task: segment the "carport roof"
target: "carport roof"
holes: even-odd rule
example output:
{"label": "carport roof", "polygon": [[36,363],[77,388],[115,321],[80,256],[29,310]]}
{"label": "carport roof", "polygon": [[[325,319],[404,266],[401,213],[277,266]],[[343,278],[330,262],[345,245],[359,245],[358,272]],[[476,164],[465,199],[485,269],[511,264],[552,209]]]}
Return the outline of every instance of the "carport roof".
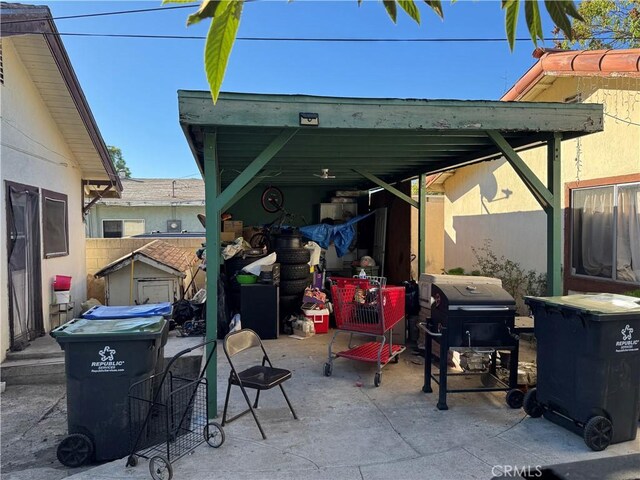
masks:
{"label": "carport roof", "polygon": [[[354,170],[363,171],[390,183],[414,177],[423,173],[433,173],[500,157],[502,153],[487,132],[499,132],[516,151],[542,145],[555,133],[560,133],[563,140],[603,130],[602,106],[597,104],[526,103],[493,101],[349,98],[290,95],[223,93],[214,107],[209,91],[180,91],[178,91],[180,122],[199,167],[204,173],[204,138],[206,133],[216,133],[216,157],[223,189],[232,181],[282,133],[291,132],[292,136],[259,173],[263,184],[371,188],[372,183]],[[301,116],[308,118],[310,114],[317,114],[318,126],[302,125]],[[328,168],[335,179],[322,179],[314,176],[322,168]]]}

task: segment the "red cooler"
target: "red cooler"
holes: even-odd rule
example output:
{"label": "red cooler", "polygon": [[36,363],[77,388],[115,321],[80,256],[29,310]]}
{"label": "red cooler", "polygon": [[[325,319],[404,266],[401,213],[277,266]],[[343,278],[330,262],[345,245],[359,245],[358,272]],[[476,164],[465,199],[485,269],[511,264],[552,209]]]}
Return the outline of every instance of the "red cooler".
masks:
{"label": "red cooler", "polygon": [[305,316],[314,322],[315,332],[317,334],[323,334],[328,332],[329,326],[329,313],[328,309],[302,309]]}

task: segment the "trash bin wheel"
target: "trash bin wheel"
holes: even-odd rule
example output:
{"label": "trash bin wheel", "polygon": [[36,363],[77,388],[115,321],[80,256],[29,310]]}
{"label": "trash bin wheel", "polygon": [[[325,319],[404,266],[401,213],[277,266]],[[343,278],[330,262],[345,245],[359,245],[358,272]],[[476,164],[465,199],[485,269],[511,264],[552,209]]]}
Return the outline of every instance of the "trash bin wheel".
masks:
{"label": "trash bin wheel", "polygon": [[374,377],[374,383],[375,387],[379,387],[381,384],[381,373],[379,372],[377,372]]}
{"label": "trash bin wheel", "polygon": [[331,376],[332,372],[332,365],[328,362],[324,364],[324,375],[328,377]]}
{"label": "trash bin wheel", "polygon": [[512,389],[507,392],[506,397],[506,402],[509,407],[513,409],[518,409],[522,408],[523,404],[524,394],[520,389]]}
{"label": "trash bin wheel", "polygon": [[138,464],[138,457],[135,455],[130,455],[127,460],[126,467],[136,467]]}
{"label": "trash bin wheel", "polygon": [[150,459],[149,464],[149,469],[151,475],[154,480],[169,480],[173,477],[173,472],[171,464],[163,457],[159,456],[155,456]]}
{"label": "trash bin wheel", "polygon": [[613,427],[611,422],[608,418],[601,416],[594,416],[585,424],[583,436],[586,445],[594,451],[601,451],[607,448],[612,439],[613,433]]}
{"label": "trash bin wheel", "polygon": [[544,411],[544,407],[538,403],[537,398],[537,388],[533,388],[528,390],[523,399],[523,408],[526,414],[533,418],[538,418],[542,415]]}
{"label": "trash bin wheel", "polygon": [[223,444],[225,440],[225,436],[224,431],[221,425],[216,422],[209,422],[204,428],[203,432],[205,440],[211,447],[215,448],[219,448]]}
{"label": "trash bin wheel", "polygon": [[57,450],[57,457],[60,462],[67,467],[74,468],[78,467],[88,462],[92,456],[94,451],[94,447],[90,438],[83,434],[75,433],[66,436],[59,444]]}

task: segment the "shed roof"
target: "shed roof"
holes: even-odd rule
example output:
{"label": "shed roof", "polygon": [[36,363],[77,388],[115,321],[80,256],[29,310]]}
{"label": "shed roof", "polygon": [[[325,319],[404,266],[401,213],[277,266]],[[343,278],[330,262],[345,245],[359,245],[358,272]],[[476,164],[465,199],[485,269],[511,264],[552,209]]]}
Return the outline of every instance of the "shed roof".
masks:
{"label": "shed roof", "polygon": [[205,201],[205,194],[204,181],[200,179],[178,179],[156,178],[130,178],[121,180],[123,189],[120,199],[102,199],[97,204],[114,205],[186,205],[203,206]]}
{"label": "shed roof", "polygon": [[[488,129],[500,132],[514,149],[530,148],[542,144],[556,131],[565,139],[603,130],[602,106],[593,104],[531,103],[484,101],[318,97],[302,95],[276,95],[223,93],[214,107],[209,91],[178,91],[180,121],[199,168],[204,171],[204,138],[206,132],[216,132],[215,153],[223,189],[229,184],[284,131],[297,132],[258,175],[262,184],[295,185],[353,186],[368,188],[373,184],[353,170],[363,170],[389,183],[414,177],[419,174],[448,170],[454,167],[501,157],[500,151],[487,134]],[[305,126],[301,118],[310,113],[318,116],[318,126]],[[328,167],[336,179],[323,179],[313,175]]]}
{"label": "shed roof", "polygon": [[50,113],[65,139],[82,171],[82,177],[87,195],[97,187],[112,185],[115,189],[110,194],[118,194],[122,187],[105,144],[73,68],[48,7],[12,3],[0,2],[0,35],[11,39],[24,65],[31,77]]}
{"label": "shed roof", "polygon": [[185,272],[195,261],[196,257],[194,253],[189,253],[167,242],[160,240],[155,240],[140,248],[112,262],[95,273],[95,277],[99,278],[114,272],[128,265],[133,261],[140,261],[161,269],[181,277],[186,277]]}

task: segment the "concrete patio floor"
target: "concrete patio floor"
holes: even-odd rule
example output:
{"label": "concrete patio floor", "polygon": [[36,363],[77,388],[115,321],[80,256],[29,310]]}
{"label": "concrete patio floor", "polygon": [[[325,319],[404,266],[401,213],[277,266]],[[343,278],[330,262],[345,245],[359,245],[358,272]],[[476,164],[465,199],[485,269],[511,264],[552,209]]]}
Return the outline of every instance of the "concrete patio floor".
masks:
{"label": "concrete patio floor", "polygon": [[[258,414],[268,438],[263,441],[250,414],[225,427],[226,442],[218,449],[203,445],[174,464],[174,479],[321,479],[368,480],[392,478],[417,479],[487,479],[500,472],[500,466],[532,467],[640,452],[640,440],[614,445],[599,453],[590,451],[580,437],[546,420],[526,417],[522,410],[512,410],[504,403],[504,393],[456,394],[448,396],[449,411],[436,410],[436,393],[427,395],[421,392],[423,369],[421,359],[407,350],[398,364],[392,364],[384,368],[382,386],[373,387],[373,365],[341,359],[335,361],[332,377],[324,377],[322,371],[330,335],[319,335],[302,341],[286,337],[264,342],[274,364],[293,371],[293,378],[284,385],[300,418],[294,421],[278,389],[263,394]],[[147,461],[141,460],[136,468],[126,468],[123,459],[89,469],[70,477],[75,480],[150,479]],[[220,415],[222,410],[229,367],[220,351],[218,386]],[[246,405],[236,387],[230,402],[237,412]]]}

